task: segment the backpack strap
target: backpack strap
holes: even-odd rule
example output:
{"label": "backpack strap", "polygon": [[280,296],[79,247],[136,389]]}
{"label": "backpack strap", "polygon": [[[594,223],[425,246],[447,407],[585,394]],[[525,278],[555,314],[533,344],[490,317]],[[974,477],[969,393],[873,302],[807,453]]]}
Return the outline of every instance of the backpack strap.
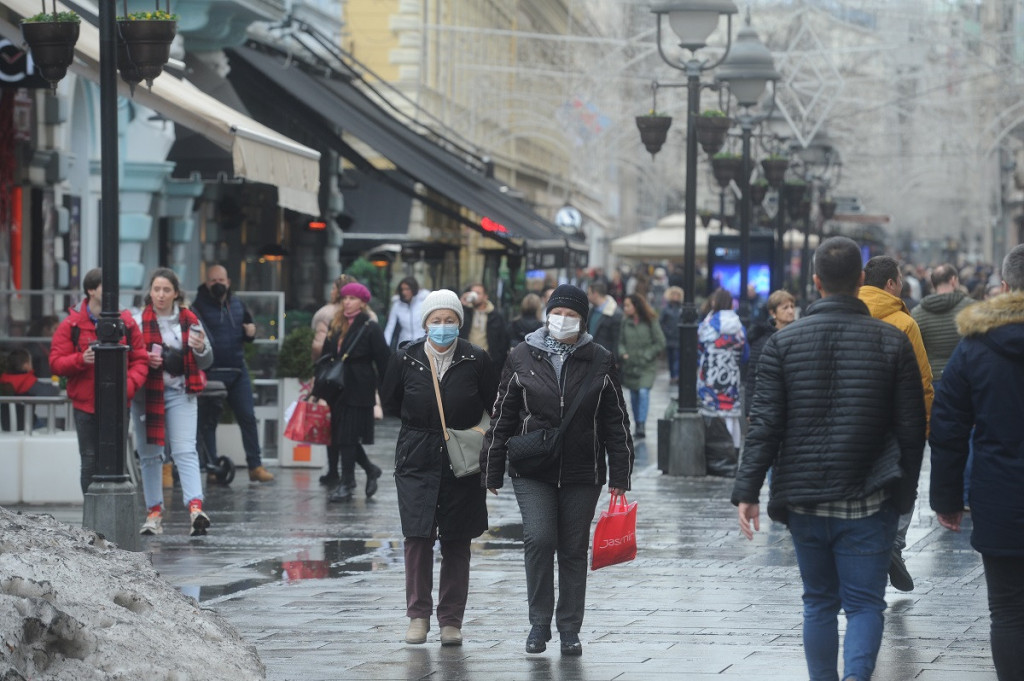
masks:
{"label": "backpack strap", "polygon": [[[70,337],[72,344],[76,351],[79,351],[78,343],[80,338],[81,330],[77,324],[73,324],[71,328]],[[131,326],[125,324],[125,344],[130,348],[132,344],[132,333]],[[183,331],[184,329],[184,323],[183,325]]]}

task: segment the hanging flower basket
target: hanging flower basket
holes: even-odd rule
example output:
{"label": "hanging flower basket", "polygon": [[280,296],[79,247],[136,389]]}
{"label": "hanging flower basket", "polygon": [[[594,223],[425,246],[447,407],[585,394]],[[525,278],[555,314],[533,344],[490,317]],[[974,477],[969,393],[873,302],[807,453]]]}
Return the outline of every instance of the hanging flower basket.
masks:
{"label": "hanging flower basket", "polygon": [[742,158],[738,156],[718,154],[711,159],[712,170],[715,178],[720,187],[724,188],[728,186],[731,182],[739,177],[742,171]]}
{"label": "hanging flower basket", "polygon": [[760,206],[766,197],[769,187],[768,183],[763,180],[756,181],[750,185],[750,189],[751,199],[754,206]]}
{"label": "hanging flower basket", "polygon": [[176,34],[178,16],[159,10],[152,12],[137,12],[118,17],[119,43],[123,43],[126,48],[125,55],[127,59],[122,61],[119,54],[119,67],[122,71],[122,78],[131,84],[145,80],[148,87],[152,88],[153,80],[160,75],[170,56],[171,44]]}
{"label": "hanging flower basket", "polygon": [[786,209],[787,214],[791,220],[798,220],[801,216],[801,206],[804,201],[807,185],[801,182],[797,183],[785,182],[781,188]]}
{"label": "hanging flower basket", "polygon": [[642,142],[649,153],[653,156],[658,153],[664,144],[667,138],[667,134],[672,122],[672,117],[660,115],[635,116],[636,125],[640,132]]}
{"label": "hanging flower basket", "polygon": [[695,125],[698,141],[707,155],[713,156],[719,152],[724,145],[727,132],[732,124],[732,119],[720,112],[707,112],[695,117]]}
{"label": "hanging flower basket", "polygon": [[121,77],[129,86],[132,97],[134,93],[135,86],[142,82],[143,76],[141,72],[130,59],[127,46],[123,40],[119,40],[117,51],[117,67]]}
{"label": "hanging flower basket", "polygon": [[819,201],[819,208],[823,218],[826,220],[831,220],[834,216],[836,211],[837,205],[835,201],[830,199]]}
{"label": "hanging flower basket", "polygon": [[710,228],[711,222],[714,217],[713,213],[709,211],[700,211],[698,214],[702,227],[706,229]]}
{"label": "hanging flower basket", "polygon": [[55,12],[33,16],[24,20],[21,25],[23,37],[29,47],[33,61],[42,76],[55,89],[58,82],[65,77],[74,57],[74,48],[80,34],[80,18],[73,12]]}
{"label": "hanging flower basket", "polygon": [[761,161],[762,168],[765,174],[765,178],[770,186],[775,189],[780,188],[784,182],[785,174],[789,166],[789,160],[784,158],[769,158]]}

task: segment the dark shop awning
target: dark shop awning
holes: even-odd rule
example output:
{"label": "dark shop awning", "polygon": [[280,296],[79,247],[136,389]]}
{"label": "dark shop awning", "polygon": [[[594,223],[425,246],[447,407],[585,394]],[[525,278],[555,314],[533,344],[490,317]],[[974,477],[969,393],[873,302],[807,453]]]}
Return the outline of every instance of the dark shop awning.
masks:
{"label": "dark shop awning", "polygon": [[504,241],[514,238],[529,240],[563,239],[555,224],[540,217],[524,203],[506,194],[495,180],[486,177],[467,165],[462,159],[407,127],[370,99],[349,81],[335,77],[314,75],[306,71],[295,62],[248,47],[228,49],[233,71],[238,68],[254,69],[262,74],[267,96],[281,98],[281,93],[286,94],[290,105],[302,106],[370,146],[395,165],[437,193],[465,207],[480,216],[474,227],[481,232]]}

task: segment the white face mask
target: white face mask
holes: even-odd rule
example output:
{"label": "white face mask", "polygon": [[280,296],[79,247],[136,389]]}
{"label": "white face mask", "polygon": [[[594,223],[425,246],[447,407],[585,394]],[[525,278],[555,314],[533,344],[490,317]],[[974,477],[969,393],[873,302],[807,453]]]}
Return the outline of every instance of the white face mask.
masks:
{"label": "white face mask", "polygon": [[548,331],[549,335],[558,340],[562,341],[577,335],[580,330],[580,318],[574,317],[569,317],[562,315],[552,314],[547,317]]}

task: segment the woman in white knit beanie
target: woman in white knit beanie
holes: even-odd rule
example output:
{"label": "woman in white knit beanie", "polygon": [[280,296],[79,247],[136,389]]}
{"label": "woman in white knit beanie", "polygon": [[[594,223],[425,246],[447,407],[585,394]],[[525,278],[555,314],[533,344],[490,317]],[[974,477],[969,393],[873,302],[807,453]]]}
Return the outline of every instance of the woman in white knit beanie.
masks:
{"label": "woman in white knit beanie", "polygon": [[404,642],[411,644],[426,643],[433,609],[433,548],[436,539],[440,539],[441,559],[439,594],[436,613],[442,647],[462,645],[462,623],[468,595],[471,540],[487,530],[487,509],[479,472],[456,479],[448,457],[434,385],[436,373],[446,425],[451,430],[476,428],[488,414],[497,392],[497,377],[487,352],[458,336],[465,317],[458,295],[450,290],[436,290],[427,295],[421,306],[421,321],[426,337],[408,344],[394,356],[383,383],[380,396],[390,412],[401,414],[402,425],[396,448],[395,477],[403,534],[405,538],[406,616],[410,619]]}

